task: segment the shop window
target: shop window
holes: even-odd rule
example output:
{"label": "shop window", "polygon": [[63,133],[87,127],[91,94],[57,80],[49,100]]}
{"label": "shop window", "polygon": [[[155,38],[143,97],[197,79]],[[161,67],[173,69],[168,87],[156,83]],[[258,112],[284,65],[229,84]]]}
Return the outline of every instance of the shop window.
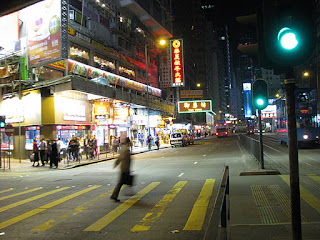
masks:
{"label": "shop window", "polygon": [[70,58],[74,60],[82,63],[87,64],[89,63],[89,49],[86,48],[71,42],[70,45]]}
{"label": "shop window", "polygon": [[32,150],[33,148],[33,143],[34,139],[36,139],[38,146],[40,143],[40,128],[37,126],[33,126],[35,127],[26,127],[25,136],[25,149],[28,150]]}
{"label": "shop window", "polygon": [[135,71],[121,66],[119,66],[119,74],[124,77],[131,79],[135,79]]}
{"label": "shop window", "polygon": [[115,65],[114,61],[111,61],[107,60],[107,58],[101,55],[95,53],[94,56],[94,66],[97,68],[110,72],[115,72]]}

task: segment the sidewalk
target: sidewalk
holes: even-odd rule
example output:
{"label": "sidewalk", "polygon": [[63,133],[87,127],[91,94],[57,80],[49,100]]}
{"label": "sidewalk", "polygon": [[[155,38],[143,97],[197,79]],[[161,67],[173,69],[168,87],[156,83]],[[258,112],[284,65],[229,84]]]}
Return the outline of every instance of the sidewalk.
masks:
{"label": "sidewalk", "polygon": [[[98,155],[96,158],[92,159],[86,159],[86,155],[82,155],[82,159],[79,160],[81,161],[67,161],[67,159],[64,159],[59,163],[58,170],[64,170],[78,167],[105,161],[116,159],[119,155],[118,153],[112,154],[114,153],[105,153]],[[2,161],[2,167],[0,171],[39,171],[48,170],[50,165],[46,164],[43,168],[41,165],[41,161],[39,161],[40,166],[38,167],[33,167],[32,164],[29,159],[21,159],[20,163],[20,159],[12,158],[11,158],[9,163],[9,159],[6,159],[5,164],[5,169],[3,169],[3,158]],[[148,147],[133,147],[132,151],[132,155],[141,153],[151,151],[157,150],[156,146],[152,146],[152,147],[149,151]],[[171,145],[169,144],[161,144],[160,149],[171,147]],[[10,165],[10,169],[9,170],[9,165]]]}

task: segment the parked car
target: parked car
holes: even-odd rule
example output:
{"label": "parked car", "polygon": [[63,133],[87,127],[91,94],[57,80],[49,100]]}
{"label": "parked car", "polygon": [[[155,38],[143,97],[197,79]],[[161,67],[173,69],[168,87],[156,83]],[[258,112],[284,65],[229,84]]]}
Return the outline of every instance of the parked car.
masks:
{"label": "parked car", "polygon": [[183,147],[187,145],[187,140],[183,134],[181,133],[172,133],[170,136],[170,141],[171,147],[183,146]]}

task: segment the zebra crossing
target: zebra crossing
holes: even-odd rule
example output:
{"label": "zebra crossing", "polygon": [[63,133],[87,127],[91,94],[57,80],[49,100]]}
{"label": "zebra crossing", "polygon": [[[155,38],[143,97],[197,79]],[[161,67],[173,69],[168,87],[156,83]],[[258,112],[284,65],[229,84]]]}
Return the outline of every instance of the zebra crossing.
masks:
{"label": "zebra crossing", "polygon": [[[11,226],[21,224],[28,219],[34,218],[38,215],[43,216],[27,231],[32,232],[44,232],[52,230],[61,225],[66,221],[72,222],[86,212],[92,211],[96,206],[109,205],[110,211],[101,210],[96,217],[88,220],[89,224],[85,223],[82,227],[82,232],[99,232],[102,230],[108,229],[115,220],[124,214],[129,214],[135,205],[149,195],[156,195],[157,199],[156,204],[143,209],[144,213],[144,217],[136,219],[134,224],[130,227],[130,232],[144,232],[149,231],[152,227],[158,223],[164,213],[172,208],[172,204],[177,198],[183,189],[188,189],[188,186],[192,184],[192,181],[179,181],[172,186],[159,182],[151,182],[142,187],[138,192],[121,203],[117,204],[109,200],[113,189],[105,189],[107,186],[100,185],[84,186],[78,188],[65,186],[53,189],[42,187],[37,187],[29,189],[17,189],[11,188],[0,190],[0,231],[4,231]],[[289,176],[283,175],[279,177],[283,184],[279,185],[275,184],[271,185],[249,185],[251,192],[251,198],[254,199],[257,215],[260,219],[262,224],[272,224],[279,223],[290,220],[290,203],[288,192]],[[189,213],[185,221],[182,231],[199,231],[203,230],[206,217],[210,212],[209,204],[213,197],[214,190],[218,188],[216,183],[216,179],[207,179],[202,181],[202,188],[195,200],[185,211]],[[320,200],[303,186],[301,186],[301,198],[311,207],[320,213]],[[68,202],[72,202],[67,206],[72,206],[62,213],[51,214],[46,217],[46,212]],[[313,180],[316,184],[320,184],[320,177],[315,175],[307,175],[307,177]],[[30,209],[30,205],[24,211],[22,206],[32,203],[36,203],[40,201],[36,208]],[[158,187],[165,185],[167,189],[166,193],[159,195]],[[302,215],[302,222],[308,222],[308,216]],[[76,200],[82,196],[83,197],[80,203]],[[20,212],[14,210],[20,206]],[[231,187],[231,193],[230,197],[232,198],[232,184]],[[284,191],[284,186],[288,188]],[[9,214],[3,215],[4,212]]]}

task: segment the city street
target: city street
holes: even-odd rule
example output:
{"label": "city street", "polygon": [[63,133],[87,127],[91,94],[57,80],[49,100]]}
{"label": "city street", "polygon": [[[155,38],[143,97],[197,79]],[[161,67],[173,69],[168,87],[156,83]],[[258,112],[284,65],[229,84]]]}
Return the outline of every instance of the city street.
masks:
{"label": "city street", "polygon": [[[271,175],[240,176],[241,172],[254,171],[259,172],[259,168],[252,156],[239,146],[237,134],[224,138],[208,137],[197,141],[192,145],[186,147],[168,148],[132,155],[133,163],[132,172],[135,176],[135,186],[122,188],[119,198],[121,202],[114,202],[109,199],[118,179],[119,169],[113,169],[114,159],[71,169],[29,168],[29,173],[25,167],[22,172],[14,168],[10,171],[0,172],[1,183],[0,192],[0,208],[1,216],[0,227],[1,239],[191,239],[202,239],[206,230],[218,190],[223,170],[226,165],[230,167],[230,223],[231,239],[290,239],[291,234],[289,177],[285,162],[288,157],[287,148],[270,140],[265,142],[265,154],[266,168],[278,169],[282,175]],[[304,239],[318,239],[320,232],[319,226],[320,218],[320,194],[319,190],[320,178],[319,157],[320,149],[304,149],[300,150],[302,228]]]}

